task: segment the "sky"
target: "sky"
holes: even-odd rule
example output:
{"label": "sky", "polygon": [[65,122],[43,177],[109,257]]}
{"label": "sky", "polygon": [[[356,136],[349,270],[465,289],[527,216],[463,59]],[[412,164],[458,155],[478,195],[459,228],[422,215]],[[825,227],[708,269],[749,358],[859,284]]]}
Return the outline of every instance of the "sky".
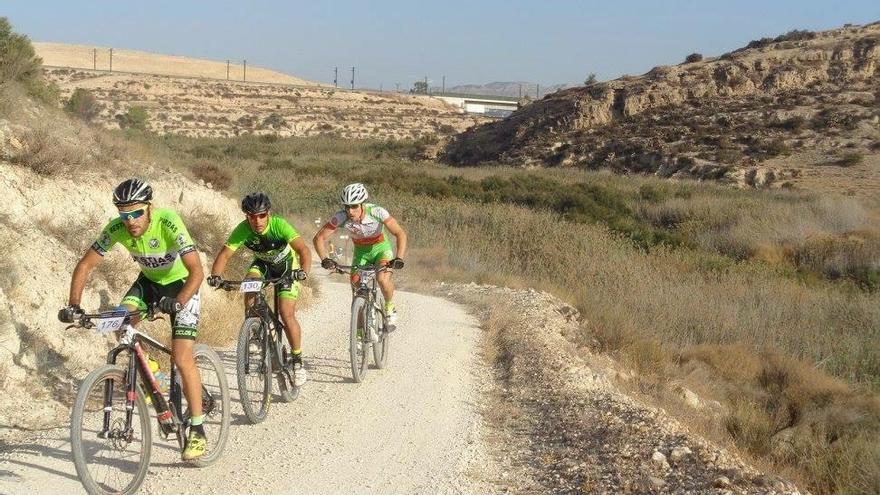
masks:
{"label": "sky", "polygon": [[775,36],[794,29],[825,30],[848,23],[864,24],[880,20],[880,1],[772,1],[656,1],[642,0],[590,1],[448,0],[444,2],[392,1],[225,1],[153,0],[149,2],[6,0],[0,9],[17,30],[34,40],[112,47],[219,60],[240,60],[315,81],[332,82],[334,67],[339,67],[339,85],[348,85],[354,65],[357,88],[407,89],[427,76],[431,86],[440,86],[443,75],[447,86],[498,81],[528,81],[544,85],[582,82],[590,72],[601,80],[641,74],[655,66],[677,64],[693,51],[714,57],[762,37]]}

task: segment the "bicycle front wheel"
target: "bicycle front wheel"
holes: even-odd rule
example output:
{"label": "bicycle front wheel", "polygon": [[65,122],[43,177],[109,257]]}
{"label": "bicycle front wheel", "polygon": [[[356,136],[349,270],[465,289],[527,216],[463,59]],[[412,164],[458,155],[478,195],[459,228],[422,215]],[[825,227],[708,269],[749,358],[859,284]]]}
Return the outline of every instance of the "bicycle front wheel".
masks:
{"label": "bicycle front wheel", "polygon": [[222,455],[229,433],[231,411],[230,410],[230,397],[225,370],[221,359],[214,350],[204,344],[198,344],[194,346],[193,353],[196,364],[200,374],[202,385],[202,412],[205,416],[203,426],[208,440],[207,449],[205,455],[191,462],[196,465],[202,467],[212,464]]}
{"label": "bicycle front wheel", "polygon": [[271,402],[272,381],[271,364],[266,347],[266,330],[261,319],[254,317],[250,317],[245,320],[240,331],[237,348],[237,376],[240,398],[244,412],[249,421],[255,424],[264,421],[267,416]]}
{"label": "bicycle front wheel", "polygon": [[372,345],[373,351],[373,357],[376,368],[381,369],[387,366],[388,353],[390,341],[390,335],[387,331],[387,323],[383,313],[378,310],[374,310],[374,317],[376,321],[376,326],[378,333],[378,342]]}
{"label": "bicycle front wheel", "polygon": [[367,372],[368,366],[368,351],[370,343],[367,337],[365,326],[367,322],[367,307],[366,300],[361,297],[357,297],[352,301],[351,312],[350,335],[350,354],[352,377],[356,383],[360,383],[363,379]]}
{"label": "bicycle front wheel", "polygon": [[[151,449],[151,429],[149,412],[141,390],[136,389],[135,403],[130,430],[126,428],[126,407],[127,387],[124,371],[119,367],[107,364],[93,371],[83,380],[78,391],[71,415],[71,446],[74,465],[80,480],[88,494],[135,493],[145,478],[149,464]],[[110,413],[110,423],[104,429],[104,414],[107,409]]]}

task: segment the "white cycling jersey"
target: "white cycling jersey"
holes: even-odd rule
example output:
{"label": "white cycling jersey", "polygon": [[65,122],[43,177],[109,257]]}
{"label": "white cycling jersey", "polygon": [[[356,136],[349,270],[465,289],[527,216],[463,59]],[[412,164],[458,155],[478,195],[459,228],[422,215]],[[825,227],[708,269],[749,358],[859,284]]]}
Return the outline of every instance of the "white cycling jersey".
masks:
{"label": "white cycling jersey", "polygon": [[384,221],[391,217],[388,211],[382,207],[374,204],[367,203],[363,205],[365,210],[363,219],[360,221],[349,221],[346,211],[341,210],[335,213],[332,218],[328,221],[327,226],[334,230],[340,226],[349,231],[353,243],[357,245],[372,245],[385,241],[384,230]]}

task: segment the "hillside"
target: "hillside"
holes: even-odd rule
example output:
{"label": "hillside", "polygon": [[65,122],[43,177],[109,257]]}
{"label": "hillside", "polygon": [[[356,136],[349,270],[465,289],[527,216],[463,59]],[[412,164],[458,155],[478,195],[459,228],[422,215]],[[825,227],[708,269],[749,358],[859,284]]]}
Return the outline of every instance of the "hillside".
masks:
{"label": "hillside", "polygon": [[78,87],[89,91],[97,100],[97,114],[94,121],[109,129],[118,129],[124,114],[132,107],[142,107],[147,111],[147,129],[160,134],[171,134],[194,137],[229,137],[244,134],[272,134],[284,137],[328,135],[346,138],[409,139],[441,134],[454,134],[487,119],[466,114],[436,98],[392,93],[369,93],[309,87],[186,78],[139,74],[108,74],[101,72],[73,69],[47,69],[47,76],[61,88],[63,98],[69,98]]}
{"label": "hillside", "polygon": [[[0,215],[0,241],[7,247],[0,268],[0,388],[6,398],[0,412],[0,444],[17,429],[36,429],[63,424],[71,413],[69,408],[78,380],[104,360],[112,340],[85,330],[65,331],[55,314],[66,303],[71,273],[75,264],[115,212],[111,201],[112,187],[134,174],[148,179],[155,188],[157,206],[174,208],[181,213],[201,250],[209,250],[222,241],[217,236],[234,224],[239,215],[236,202],[157,160],[149,157],[136,147],[64,116],[61,112],[38,105],[16,93],[15,87],[5,86],[0,89],[0,194],[6,205]],[[137,266],[120,250],[113,250],[92,276],[84,295],[83,306],[93,310],[114,306],[137,274]],[[207,317],[204,327],[208,336],[214,323],[224,319],[227,297],[205,291],[203,299]],[[155,326],[157,336],[166,335],[161,321]],[[208,256],[203,251],[202,260],[207,268]]]}
{"label": "hillside", "polygon": [[[185,77],[220,79],[227,79],[227,63],[223,61],[215,61],[188,57],[114,48],[112,52],[112,70],[118,72],[130,72]],[[46,66],[91,69],[106,71],[110,69],[111,60],[110,48],[47,42],[34,42],[33,47]],[[245,70],[241,61],[235,61],[229,65],[229,79],[241,81],[245,76],[247,81],[254,82],[313,86],[327,86],[329,85],[308,80],[249,64]]]}
{"label": "hillside", "polygon": [[655,68],[643,75],[562,90],[525,107],[504,120],[475,127],[458,136],[446,148],[441,158],[452,165],[472,165],[494,162],[525,166],[607,169],[619,172],[728,181],[750,186],[800,187],[851,192],[855,189],[867,197],[880,194],[880,113],[877,106],[880,93],[880,23],[815,33],[797,30],[782,36],[753,41],[747,47],[710,59]]}

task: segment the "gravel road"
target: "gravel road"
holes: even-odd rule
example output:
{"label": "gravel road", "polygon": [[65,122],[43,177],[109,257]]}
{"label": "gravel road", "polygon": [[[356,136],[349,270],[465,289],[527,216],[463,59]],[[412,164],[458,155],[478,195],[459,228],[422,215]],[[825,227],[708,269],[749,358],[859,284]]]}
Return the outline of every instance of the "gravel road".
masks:
{"label": "gravel road", "polygon": [[[233,402],[231,435],[222,459],[209,468],[197,469],[181,463],[172,444],[155,438],[151,467],[141,492],[158,494],[261,493],[486,493],[474,474],[486,460],[480,440],[479,391],[485,376],[476,351],[480,333],[476,321],[460,306],[443,299],[398,291],[399,329],[392,337],[388,368],[381,370],[371,369],[363,383],[356,384],[351,381],[348,358],[349,288],[338,279],[322,281],[320,298],[299,316],[304,329],[306,365],[310,375],[299,399],[291,404],[273,403],[268,419],[259,425],[248,425],[238,400],[233,351],[223,351]],[[67,428],[44,432],[24,442],[0,447],[0,494],[77,493],[83,491],[71,462]]]}

